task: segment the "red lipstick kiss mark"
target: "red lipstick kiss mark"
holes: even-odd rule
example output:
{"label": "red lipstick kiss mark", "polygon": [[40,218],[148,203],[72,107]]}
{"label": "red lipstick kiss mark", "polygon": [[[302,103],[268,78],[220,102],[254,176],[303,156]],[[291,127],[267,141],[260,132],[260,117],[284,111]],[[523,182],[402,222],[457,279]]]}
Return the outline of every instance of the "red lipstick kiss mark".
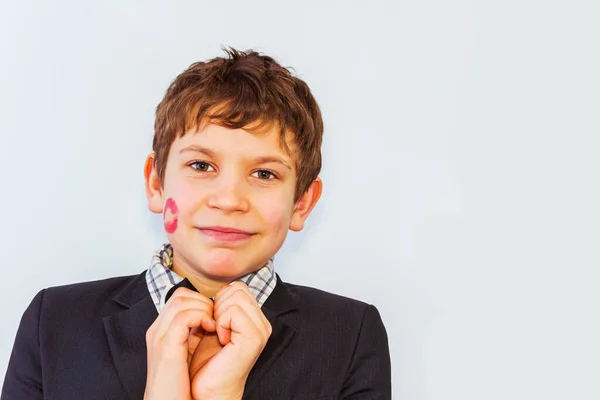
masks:
{"label": "red lipstick kiss mark", "polygon": [[165,231],[170,234],[174,233],[176,231],[178,223],[178,206],[172,198],[168,198],[165,204],[163,216],[164,222]]}

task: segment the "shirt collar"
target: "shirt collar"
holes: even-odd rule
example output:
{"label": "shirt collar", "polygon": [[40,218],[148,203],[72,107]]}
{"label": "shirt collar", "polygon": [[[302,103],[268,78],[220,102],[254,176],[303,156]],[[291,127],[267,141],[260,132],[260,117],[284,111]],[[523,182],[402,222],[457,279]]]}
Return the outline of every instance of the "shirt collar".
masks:
{"label": "shirt collar", "polygon": [[[146,273],[146,280],[150,294],[159,314],[164,306],[164,299],[169,290],[184,279],[172,270],[173,249],[171,244],[167,243],[154,253],[150,266]],[[277,280],[274,270],[273,259],[271,258],[262,268],[238,279],[246,284],[261,308],[275,287]]]}

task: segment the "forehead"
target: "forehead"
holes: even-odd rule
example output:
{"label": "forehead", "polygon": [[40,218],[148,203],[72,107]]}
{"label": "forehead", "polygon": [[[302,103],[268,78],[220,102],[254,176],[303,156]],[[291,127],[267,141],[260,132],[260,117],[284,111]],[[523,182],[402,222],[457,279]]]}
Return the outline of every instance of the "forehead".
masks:
{"label": "forehead", "polygon": [[255,156],[268,155],[266,153],[273,155],[278,155],[289,160],[293,160],[295,147],[293,134],[287,131],[284,138],[282,137],[279,127],[274,125],[270,126],[264,126],[257,128],[252,126],[242,129],[231,129],[215,123],[207,123],[200,127],[188,130],[183,136],[178,138],[173,142],[171,150],[177,152],[186,146],[195,145],[200,145],[207,147],[216,152],[234,155],[234,154]]}

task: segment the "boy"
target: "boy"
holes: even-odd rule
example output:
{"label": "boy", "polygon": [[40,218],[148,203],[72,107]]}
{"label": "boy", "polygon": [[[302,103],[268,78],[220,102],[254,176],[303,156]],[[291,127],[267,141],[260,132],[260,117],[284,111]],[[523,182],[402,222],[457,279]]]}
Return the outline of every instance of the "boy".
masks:
{"label": "boy", "polygon": [[322,182],[319,178],[323,127],[320,110],[307,85],[266,55],[229,49],[226,57],[193,64],[175,79],[157,108],[153,148],[144,169],[149,210],[162,214],[169,243],[157,251],[148,270],[136,275],[46,289],[39,292],[23,315],[4,382],[2,399],[259,399],[391,399],[389,352],[386,331],[375,307],[314,289],[285,283],[274,272],[273,257],[281,247],[289,229],[299,231],[321,195]]}

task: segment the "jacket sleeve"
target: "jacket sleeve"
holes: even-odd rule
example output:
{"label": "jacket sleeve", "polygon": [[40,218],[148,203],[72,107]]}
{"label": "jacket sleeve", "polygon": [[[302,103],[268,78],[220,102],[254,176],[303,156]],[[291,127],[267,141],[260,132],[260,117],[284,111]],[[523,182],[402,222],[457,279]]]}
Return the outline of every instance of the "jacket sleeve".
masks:
{"label": "jacket sleeve", "polygon": [[391,400],[391,364],[387,334],[378,310],[370,304],[366,309],[363,319],[355,350],[342,392],[341,398],[345,400]]}
{"label": "jacket sleeve", "polygon": [[45,290],[41,290],[34,298],[22,317],[16,336],[12,352],[8,366],[0,398],[2,400],[21,400],[25,399],[32,400],[43,399],[42,375],[41,364],[39,338],[39,323],[41,306]]}

